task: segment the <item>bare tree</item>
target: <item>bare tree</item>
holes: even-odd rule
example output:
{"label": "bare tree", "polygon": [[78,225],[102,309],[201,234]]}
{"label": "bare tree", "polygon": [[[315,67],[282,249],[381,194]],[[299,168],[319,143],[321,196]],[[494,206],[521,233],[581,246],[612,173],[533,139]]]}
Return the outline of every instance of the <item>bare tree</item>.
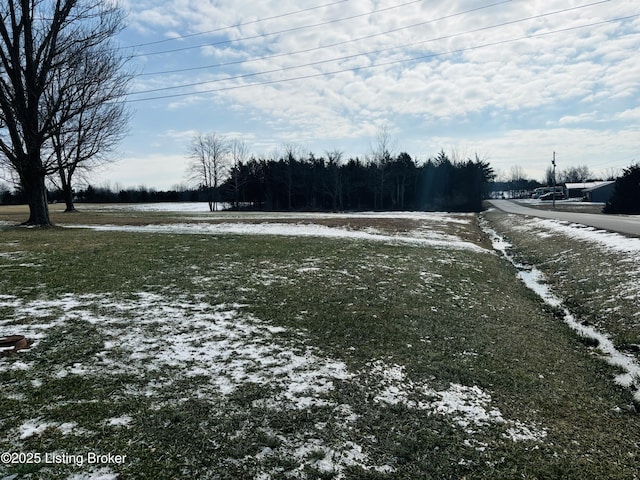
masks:
{"label": "bare tree", "polygon": [[529,180],[522,166],[518,165],[512,165],[509,172],[508,176],[508,180],[511,185],[511,198],[521,198],[525,196],[528,196],[527,187]]}
{"label": "bare tree", "polygon": [[386,124],[379,128],[376,137],[376,143],[370,147],[370,151],[369,162],[377,167],[377,177],[376,182],[379,192],[379,205],[375,205],[380,209],[384,209],[385,181],[389,175],[388,166],[392,159],[393,153],[392,151],[393,147],[391,138],[388,127]]}
{"label": "bare tree", "polygon": [[57,170],[49,179],[63,192],[67,212],[75,211],[72,184],[74,174],[85,174],[100,164],[108,162],[119,141],[124,137],[130,113],[122,101],[128,90],[128,86],[132,77],[123,68],[126,58],[115,54],[110,49],[100,46],[78,55],[78,62],[75,70],[60,81],[72,80],[71,85],[64,89],[65,94],[61,99],[57,91],[57,83],[52,84],[45,94],[48,103],[61,101],[60,108],[56,109],[54,116],[54,131],[48,143],[50,152]]}
{"label": "bare tree", "polygon": [[229,156],[229,148],[228,143],[224,137],[214,132],[205,134],[199,133],[194,136],[189,149],[189,156],[191,160],[188,169],[188,173],[191,180],[196,182],[202,189],[206,191],[210,212],[217,211],[218,187],[222,182],[223,177],[227,172]]}
{"label": "bare tree", "polygon": [[[100,0],[59,0],[55,1],[31,0],[5,0],[0,5],[0,118],[0,150],[8,166],[16,172],[22,187],[28,199],[30,214],[26,224],[46,226],[51,225],[48,208],[45,179],[56,167],[42,158],[43,145],[50,139],[58,123],[65,124],[68,119],[64,116],[56,117],[64,96],[72,85],[70,78],[64,76],[66,71],[70,76],[75,71],[79,55],[100,45],[106,45],[113,36],[121,30],[123,23],[122,13],[113,2],[104,2]],[[56,94],[47,100],[45,94],[49,89]]]}
{"label": "bare tree", "polygon": [[545,175],[542,183],[548,186],[553,185],[555,180],[554,177],[554,170],[553,166],[548,166],[545,171]]}
{"label": "bare tree", "polygon": [[248,147],[244,140],[240,138],[235,138],[230,141],[229,149],[230,148],[231,159],[233,163],[232,172],[232,186],[234,190],[235,208],[238,208],[240,203],[240,191],[247,181],[243,176],[243,165],[246,161],[249,153]]}
{"label": "bare tree", "polygon": [[508,181],[515,183],[517,183],[527,179],[528,178],[522,166],[518,165],[511,165],[508,176]]}
{"label": "bare tree", "polygon": [[613,167],[609,167],[605,169],[602,172],[603,179],[609,181],[613,181],[622,176],[622,170],[619,168]]}
{"label": "bare tree", "polygon": [[583,165],[584,166],[577,166],[569,167],[565,169],[558,174],[558,183],[581,183],[587,181],[591,176],[591,172],[587,166]]}

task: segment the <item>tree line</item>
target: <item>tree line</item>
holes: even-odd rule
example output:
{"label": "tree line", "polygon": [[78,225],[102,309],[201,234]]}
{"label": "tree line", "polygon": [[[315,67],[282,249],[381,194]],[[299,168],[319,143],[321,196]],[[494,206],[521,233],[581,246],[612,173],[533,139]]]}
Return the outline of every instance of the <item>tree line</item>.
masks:
{"label": "tree line", "polygon": [[[321,158],[311,154],[303,158],[290,156],[276,160],[252,157],[248,160],[231,166],[220,179],[216,187],[201,184],[192,189],[187,188],[159,191],[143,187],[122,189],[89,185],[73,192],[74,201],[91,203],[188,202],[210,202],[211,211],[221,202],[234,209],[335,211],[352,210],[425,210],[480,211],[494,173],[488,163],[480,160],[453,161],[443,152],[421,164],[406,153],[388,157],[380,163],[354,158],[343,163],[334,151]],[[26,197],[23,190],[0,191],[0,204],[24,203]],[[48,192],[48,198],[54,202],[66,202],[66,194],[57,188]]]}
{"label": "tree line", "polygon": [[405,151],[394,156],[389,151],[386,130],[383,130],[372,153],[366,159],[352,158],[344,161],[342,152],[335,150],[318,157],[313,152],[302,156],[295,147],[286,146],[280,156],[272,158],[248,157],[246,145],[239,139],[228,140],[215,133],[199,134],[194,137],[189,152],[191,160],[188,171],[193,181],[197,182],[201,191],[207,192],[211,211],[220,202],[227,202],[237,209],[280,210],[314,210],[331,211],[354,210],[425,210],[480,211],[494,173],[488,162],[475,158],[462,161],[451,160],[443,150],[434,158],[420,164]]}
{"label": "tree line", "polygon": [[228,177],[220,186],[220,200],[231,203],[236,208],[245,208],[271,210],[417,210],[482,211],[482,201],[488,191],[488,184],[493,177],[493,172],[489,164],[478,159],[452,162],[445,153],[441,152],[434,158],[420,164],[405,151],[396,156],[386,155],[380,161],[362,160],[353,157],[342,163],[335,153],[319,157],[311,153],[307,157],[299,158],[290,155],[277,159],[252,158],[248,161],[235,164],[231,169]]}

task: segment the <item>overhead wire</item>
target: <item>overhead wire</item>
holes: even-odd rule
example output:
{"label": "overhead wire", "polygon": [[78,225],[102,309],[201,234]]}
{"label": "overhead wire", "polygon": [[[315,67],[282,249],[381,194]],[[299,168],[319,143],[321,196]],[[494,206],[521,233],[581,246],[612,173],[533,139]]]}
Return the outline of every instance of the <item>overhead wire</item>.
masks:
{"label": "overhead wire", "polygon": [[290,52],[275,54],[252,58],[247,60],[241,60],[188,68],[177,69],[153,72],[139,74],[139,76],[149,76],[200,70],[211,68],[216,68],[244,64],[252,62],[312,52],[369,39],[425,25],[490,8],[502,4],[511,2],[513,0],[503,0],[497,2],[456,13],[417,23],[401,27],[356,38],[333,43]]}
{"label": "overhead wire", "polygon": [[353,71],[365,70],[402,63],[406,63],[433,58],[441,56],[463,53],[489,47],[502,45],[516,42],[528,39],[536,38],[601,25],[627,20],[634,18],[640,17],[640,13],[631,15],[575,26],[508,39],[463,48],[398,60],[376,63],[368,66],[354,67],[319,73],[303,75],[299,76],[240,85],[234,85],[230,86],[191,92],[149,97],[140,99],[127,99],[128,103],[183,97],[246,88],[283,83],[332,75]]}
{"label": "overhead wire", "polygon": [[334,58],[274,69],[265,71],[255,72],[233,76],[184,84],[141,90],[131,93],[132,95],[137,94],[145,94],[157,92],[197,86],[226,81],[241,79],[302,68],[340,61],[348,60],[369,55],[413,47],[436,41],[444,40],[479,32],[502,27],[514,24],[568,12],[569,11],[604,3],[610,0],[604,0],[581,6],[568,8],[515,20],[494,25],[443,36],[402,45],[396,46]]}
{"label": "overhead wire", "polygon": [[[243,22],[233,25],[220,27],[210,30],[175,36],[154,41],[134,44],[122,47],[120,48],[135,48],[159,44],[204,35],[215,33],[244,26],[255,24],[294,15],[324,8],[338,4],[347,2],[349,0],[339,0],[330,3],[285,13],[257,19],[255,20]],[[415,0],[419,2],[423,0]]]}
{"label": "overhead wire", "polygon": [[[172,49],[153,52],[149,52],[137,53],[130,56],[133,58],[150,56],[169,53],[181,52],[198,48],[216,46],[233,43],[264,38],[271,36],[324,26],[358,18],[388,11],[424,1],[425,0],[413,0],[399,5],[395,5],[372,11],[312,24],[298,26],[276,31],[244,37],[236,39],[229,39],[195,45],[188,46]],[[508,2],[513,0],[504,0]]]}

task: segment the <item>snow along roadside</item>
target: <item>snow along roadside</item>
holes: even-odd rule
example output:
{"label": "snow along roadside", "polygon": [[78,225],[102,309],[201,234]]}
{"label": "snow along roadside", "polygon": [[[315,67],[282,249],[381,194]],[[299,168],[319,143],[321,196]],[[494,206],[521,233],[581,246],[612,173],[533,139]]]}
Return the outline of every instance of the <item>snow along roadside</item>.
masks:
{"label": "snow along roadside", "polygon": [[526,266],[516,261],[510,251],[512,245],[503,238],[495,231],[488,226],[487,221],[481,218],[480,225],[484,232],[490,237],[494,249],[499,252],[518,269],[518,276],[524,284],[542,298],[545,303],[561,310],[565,322],[581,336],[597,342],[597,347],[604,355],[608,363],[621,369],[623,372],[615,377],[615,382],[620,385],[629,388],[633,391],[634,402],[640,403],[640,365],[633,356],[625,354],[617,350],[606,334],[598,331],[592,327],[582,324],[563,304],[563,300],[554,294],[545,282],[544,274],[538,269],[532,266]]}

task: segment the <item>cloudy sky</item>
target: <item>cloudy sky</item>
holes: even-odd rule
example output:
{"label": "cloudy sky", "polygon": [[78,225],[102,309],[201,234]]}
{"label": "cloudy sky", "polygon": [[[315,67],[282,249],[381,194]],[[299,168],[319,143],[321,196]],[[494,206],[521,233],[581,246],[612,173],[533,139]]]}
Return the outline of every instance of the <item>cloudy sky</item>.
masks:
{"label": "cloudy sky", "polygon": [[461,159],[477,154],[506,176],[519,165],[529,177],[541,180],[556,151],[558,169],[585,164],[598,175],[640,161],[640,6],[637,0],[456,0],[124,0],[128,25],[117,40],[134,55],[129,66],[137,72],[128,101],[134,113],[128,138],[121,144],[118,163],[94,176],[93,183],[166,189],[185,182],[188,145],[196,132],[211,132],[244,140],[252,154],[271,157],[288,145],[319,156],[330,150],[342,150],[345,158],[366,156],[382,128],[387,128],[396,153],[404,150],[421,162],[442,150]]}

